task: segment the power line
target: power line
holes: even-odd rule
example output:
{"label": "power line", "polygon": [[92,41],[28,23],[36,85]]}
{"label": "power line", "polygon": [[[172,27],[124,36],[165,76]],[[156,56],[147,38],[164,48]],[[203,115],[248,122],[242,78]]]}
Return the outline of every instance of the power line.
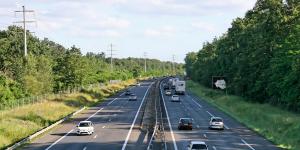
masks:
{"label": "power line", "polygon": [[26,10],[24,5],[23,7],[22,5],[22,10],[20,11],[15,11],[15,13],[22,13],[23,17],[23,20],[21,21],[13,22],[16,23],[21,23],[23,24],[24,40],[24,55],[26,58],[27,54],[27,42],[26,27],[26,23],[34,23],[37,21],[27,21],[26,18],[26,13],[34,13],[34,11],[32,10]]}

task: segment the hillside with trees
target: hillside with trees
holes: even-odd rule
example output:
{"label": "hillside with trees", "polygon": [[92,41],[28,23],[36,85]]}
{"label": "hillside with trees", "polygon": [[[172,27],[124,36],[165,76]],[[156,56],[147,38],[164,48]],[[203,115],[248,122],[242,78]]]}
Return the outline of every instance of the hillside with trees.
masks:
{"label": "hillside with trees", "polygon": [[[46,38],[42,40],[33,35],[28,31],[27,33],[28,39],[28,56],[24,58],[23,45],[23,31],[21,27],[11,26],[6,30],[0,31],[0,104],[5,105],[24,97],[45,94],[67,90],[71,90],[75,88],[97,83],[106,83],[110,80],[125,80],[139,77],[154,76],[160,76],[174,73],[173,72],[173,62],[163,62],[153,59],[147,59],[147,72],[144,72],[144,59],[136,58],[114,59],[114,67],[112,72],[110,69],[110,57],[105,57],[104,53],[95,54],[90,52],[84,55],[83,55],[78,47],[74,46],[67,48]],[[182,72],[182,65],[174,62],[174,66],[178,72]]]}
{"label": "hillside with trees", "polygon": [[227,79],[229,93],[245,97],[255,102],[264,103],[269,103],[274,105],[283,107],[289,110],[300,112],[300,19],[300,1],[296,0],[258,0],[253,9],[248,11],[244,18],[236,18],[232,23],[232,25],[224,35],[204,44],[202,48],[197,52],[192,52],[187,55],[185,59],[187,75],[193,80],[198,82],[208,87],[211,87],[211,80],[212,76],[225,76]]}

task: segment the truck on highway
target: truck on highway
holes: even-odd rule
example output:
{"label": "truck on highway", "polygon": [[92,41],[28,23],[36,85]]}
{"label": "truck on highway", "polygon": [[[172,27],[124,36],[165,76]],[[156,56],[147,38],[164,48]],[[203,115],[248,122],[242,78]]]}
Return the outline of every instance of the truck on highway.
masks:
{"label": "truck on highway", "polygon": [[177,81],[179,81],[179,79],[177,78],[172,78],[172,87],[171,85],[172,89],[175,89]]}
{"label": "truck on highway", "polygon": [[184,96],[185,92],[185,81],[177,81],[175,87],[175,93],[178,94],[183,94]]}

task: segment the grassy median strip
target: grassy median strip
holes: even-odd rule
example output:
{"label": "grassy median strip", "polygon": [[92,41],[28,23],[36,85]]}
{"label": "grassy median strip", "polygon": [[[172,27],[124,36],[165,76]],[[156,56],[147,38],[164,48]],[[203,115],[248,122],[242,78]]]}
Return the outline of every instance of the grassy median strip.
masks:
{"label": "grassy median strip", "polygon": [[223,92],[210,89],[202,86],[192,81],[188,81],[187,84],[188,89],[193,93],[202,98],[211,104],[212,104],[236,119],[237,120],[262,135],[282,148],[294,150],[300,150],[300,115],[295,113],[289,112],[275,107],[268,104],[264,104],[252,103],[241,97],[236,96],[232,95],[227,95]]}
{"label": "grassy median strip", "polygon": [[104,98],[109,96],[135,82],[135,80],[129,80],[116,84],[108,85],[100,87],[96,87],[85,90],[81,92],[70,94],[66,94],[59,97],[46,99],[39,103],[34,104],[22,106],[11,110],[0,111],[0,149],[3,149],[8,146],[34,133],[51,124],[84,106],[91,106],[102,101]]}

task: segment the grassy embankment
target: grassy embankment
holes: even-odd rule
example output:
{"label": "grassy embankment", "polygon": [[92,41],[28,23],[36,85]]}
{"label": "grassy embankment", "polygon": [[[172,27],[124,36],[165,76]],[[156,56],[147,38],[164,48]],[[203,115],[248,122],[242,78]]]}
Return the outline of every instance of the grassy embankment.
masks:
{"label": "grassy embankment", "polygon": [[232,95],[227,95],[223,92],[210,89],[202,86],[192,81],[188,81],[187,84],[188,89],[198,96],[201,97],[208,102],[219,108],[240,122],[262,135],[282,148],[296,150],[300,150],[300,115],[295,113],[289,112],[275,107],[268,104],[264,104],[252,103],[248,101],[244,98]]}
{"label": "grassy embankment", "polygon": [[100,88],[98,87],[87,90],[84,90],[81,92],[71,94],[67,94],[59,97],[53,98],[46,98],[43,102],[30,105],[26,105],[19,108],[11,109],[13,110],[0,111],[0,149],[3,149],[9,145],[24,138],[33,133],[51,124],[73,112],[84,106],[91,106],[104,100],[104,98],[109,96],[113,94],[117,91],[124,88],[129,85],[135,82],[135,80],[128,80],[128,81],[117,84],[108,85]]}

